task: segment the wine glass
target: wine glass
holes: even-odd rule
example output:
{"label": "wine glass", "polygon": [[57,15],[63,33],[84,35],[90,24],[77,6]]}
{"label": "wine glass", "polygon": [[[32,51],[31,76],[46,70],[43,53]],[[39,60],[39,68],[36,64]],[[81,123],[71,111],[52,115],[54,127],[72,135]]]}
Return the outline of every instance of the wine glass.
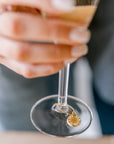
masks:
{"label": "wine glass", "polygon": [[[86,104],[81,100],[72,96],[68,96],[67,92],[68,88],[69,73],[70,65],[69,63],[66,68],[65,68],[59,72],[59,82],[58,95],[47,96],[36,102],[33,106],[31,110],[30,117],[32,122],[35,127],[35,128],[44,133],[47,134],[55,136],[60,136],[64,137],[71,136],[82,133],[83,132],[89,127],[92,121],[92,113],[88,105]],[[59,18],[61,18],[67,21],[68,20],[76,21],[78,23],[83,25],[90,26],[89,25],[96,10],[98,3],[99,0],[75,0],[75,6],[74,6],[72,11],[68,13],[66,13],[59,15]]]}

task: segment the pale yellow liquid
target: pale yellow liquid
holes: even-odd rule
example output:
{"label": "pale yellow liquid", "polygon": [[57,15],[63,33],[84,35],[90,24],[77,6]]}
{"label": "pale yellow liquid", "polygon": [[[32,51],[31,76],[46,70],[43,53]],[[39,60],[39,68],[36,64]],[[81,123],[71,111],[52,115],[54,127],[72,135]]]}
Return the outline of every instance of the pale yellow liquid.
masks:
{"label": "pale yellow liquid", "polygon": [[97,7],[95,6],[78,6],[74,7],[74,8],[71,12],[67,13],[66,13],[59,15],[59,18],[61,18],[65,20],[74,21],[81,24],[85,24],[89,25],[95,13]]}

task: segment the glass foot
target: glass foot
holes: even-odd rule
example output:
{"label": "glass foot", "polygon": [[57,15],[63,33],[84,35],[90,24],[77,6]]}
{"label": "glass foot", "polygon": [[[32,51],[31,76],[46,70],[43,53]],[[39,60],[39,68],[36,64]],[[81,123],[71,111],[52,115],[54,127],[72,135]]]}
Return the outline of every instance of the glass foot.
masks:
{"label": "glass foot", "polygon": [[64,137],[71,136],[79,134],[83,132],[90,126],[92,119],[92,113],[89,107],[82,101],[72,96],[68,96],[67,103],[69,104],[66,106],[59,107],[61,106],[58,103],[58,95],[54,95],[52,96],[48,96],[44,98],[35,103],[36,104],[32,107],[30,115],[31,119],[31,120],[33,124],[36,128],[37,130],[49,135],[58,136]]}

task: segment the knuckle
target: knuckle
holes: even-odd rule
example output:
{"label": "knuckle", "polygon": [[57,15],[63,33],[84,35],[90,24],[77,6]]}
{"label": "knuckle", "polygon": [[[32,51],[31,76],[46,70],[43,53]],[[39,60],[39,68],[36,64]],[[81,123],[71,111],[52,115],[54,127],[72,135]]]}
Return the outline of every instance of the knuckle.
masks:
{"label": "knuckle", "polygon": [[23,72],[23,76],[26,78],[33,78],[34,77],[34,73],[30,66],[26,66],[24,71]]}
{"label": "knuckle", "polygon": [[20,30],[19,26],[20,27],[19,21],[15,18],[13,18],[10,23],[9,27],[9,31],[10,35],[17,36],[18,33],[19,35]]}
{"label": "knuckle", "polygon": [[27,50],[23,47],[25,47],[24,44],[17,44],[14,52],[14,56],[17,61],[26,61],[26,60],[28,56]]}

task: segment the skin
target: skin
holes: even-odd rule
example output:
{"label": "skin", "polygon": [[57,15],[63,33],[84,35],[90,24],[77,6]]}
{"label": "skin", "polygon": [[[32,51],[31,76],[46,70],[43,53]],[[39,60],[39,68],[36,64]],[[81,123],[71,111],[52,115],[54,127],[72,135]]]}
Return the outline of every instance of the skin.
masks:
{"label": "skin", "polygon": [[[86,27],[73,22],[65,22],[65,21],[55,17],[54,16],[63,12],[53,7],[50,0],[32,0],[34,1],[28,0],[0,0],[0,6],[2,10],[2,14],[0,14],[0,63],[6,66],[17,73],[27,78],[32,78],[50,75],[56,73],[67,65],[67,63],[71,63],[73,62],[87,53],[88,49],[86,45],[90,38],[90,33]],[[29,9],[22,14],[22,12],[9,11],[5,11],[2,8],[7,6],[10,10],[12,5],[17,7],[17,5],[31,7],[41,9],[46,11],[50,16],[44,19],[38,14],[29,12]],[[55,44],[45,44],[31,43],[27,41],[40,41],[54,42],[55,40],[59,43]],[[73,31],[76,31],[76,40],[72,39],[71,35]],[[52,14],[53,18],[50,18]]]}

